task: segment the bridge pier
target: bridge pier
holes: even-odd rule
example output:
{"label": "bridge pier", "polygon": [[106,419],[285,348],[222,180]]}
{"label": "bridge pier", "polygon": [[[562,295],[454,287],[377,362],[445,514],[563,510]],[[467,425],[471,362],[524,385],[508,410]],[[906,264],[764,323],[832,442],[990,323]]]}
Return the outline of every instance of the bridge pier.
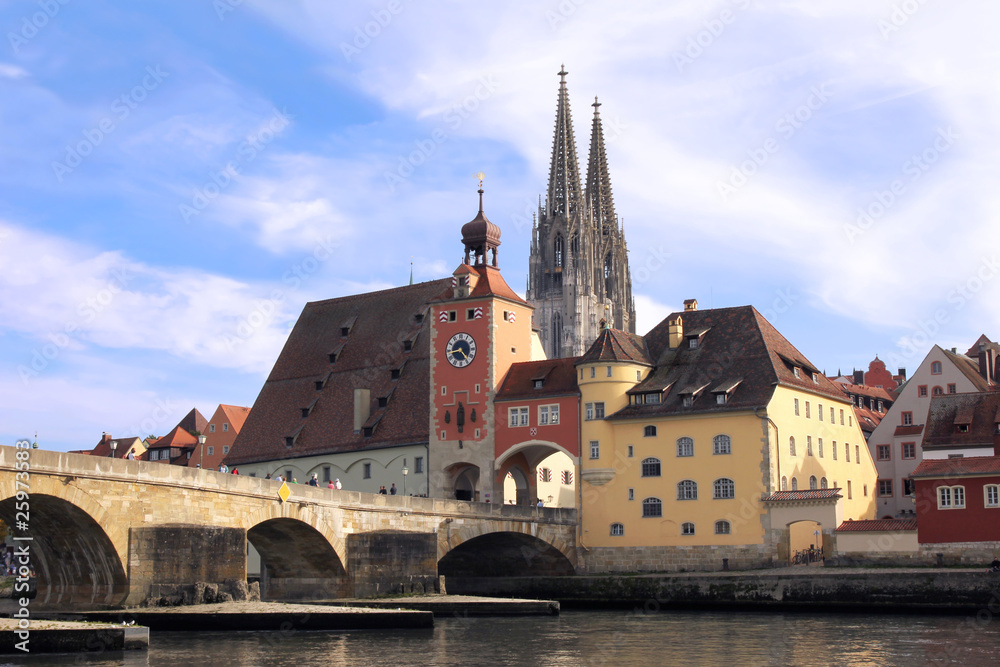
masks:
{"label": "bridge pier", "polygon": [[387,530],[348,535],[347,542],[349,567],[354,597],[371,597],[395,594],[440,592],[437,563],[438,533],[427,533]]}

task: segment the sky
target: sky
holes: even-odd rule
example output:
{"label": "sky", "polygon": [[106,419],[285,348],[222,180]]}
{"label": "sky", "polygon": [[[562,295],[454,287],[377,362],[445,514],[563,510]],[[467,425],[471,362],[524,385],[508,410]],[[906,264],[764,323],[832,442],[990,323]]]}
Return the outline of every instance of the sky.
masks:
{"label": "sky", "polygon": [[117,436],[165,434],[194,406],[209,418],[218,404],[252,405],[304,303],[407,284],[432,279],[448,276],[462,260],[461,226],[476,215],[476,171],[485,172],[485,214],[503,230],[500,265],[508,284],[524,294],[533,212],[546,189],[560,66],[565,65],[581,166],[586,164],[594,96],[599,97],[616,208],[625,225],[640,334],[694,297],[702,308],[752,304],[812,362],[829,374],[864,367],[878,354],[890,367],[915,369],[933,344],[967,350],[981,333],[1000,337],[1000,263],[997,259],[1000,145],[999,3],[926,0],[743,0],[610,3],[597,0],[513,0],[503,3],[286,0],[0,1],[0,445],[28,436],[49,450],[91,449],[105,431]]}

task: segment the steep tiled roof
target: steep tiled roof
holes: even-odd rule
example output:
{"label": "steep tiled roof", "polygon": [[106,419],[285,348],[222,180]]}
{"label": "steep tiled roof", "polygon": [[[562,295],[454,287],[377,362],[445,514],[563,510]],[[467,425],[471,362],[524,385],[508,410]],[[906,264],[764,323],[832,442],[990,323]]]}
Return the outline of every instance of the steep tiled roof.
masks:
{"label": "steep tiled roof", "polygon": [[881,413],[865,408],[861,408],[854,406],[853,408],[857,422],[867,438],[874,430],[885,416],[885,413]]}
{"label": "steep tiled roof", "polygon": [[[427,303],[440,295],[451,294],[450,278],[398,288],[309,303],[304,308],[225,461],[227,465],[427,442],[429,435],[429,320],[426,315]],[[354,432],[354,389],[370,389],[372,434],[366,438],[364,430]],[[355,318],[346,337],[342,335],[342,325]],[[406,352],[401,341],[412,340],[412,349]],[[388,399],[385,407],[378,407],[379,397]],[[291,449],[285,444],[288,437],[295,438]],[[391,379],[393,369],[399,371],[399,379]],[[330,354],[339,349],[333,362]]]}
{"label": "steep tiled roof", "polygon": [[477,297],[493,295],[508,299],[524,305],[529,305],[526,301],[516,294],[508,285],[500,273],[499,269],[488,265],[480,265],[473,267],[478,273],[480,277],[475,286],[470,293],[470,297]]}
{"label": "steep tiled roof", "polygon": [[178,425],[166,435],[156,440],[155,444],[150,445],[155,448],[163,448],[167,447],[176,448],[190,448],[197,444],[197,438],[179,425]]}
{"label": "steep tiled roof", "polygon": [[991,383],[980,374],[979,369],[978,361],[970,358],[964,355],[958,354],[942,348],[942,351],[947,358],[954,363],[957,368],[966,376],[979,391],[985,391],[989,389]]}
{"label": "steep tiled roof", "polygon": [[840,493],[841,489],[837,488],[832,488],[828,489],[803,490],[789,491],[777,491],[763,498],[763,502],[830,499],[842,497]]}
{"label": "steep tiled roof", "polygon": [[[923,444],[925,450],[959,447],[993,447],[994,438],[1000,418],[1000,392],[991,391],[987,392],[937,395],[931,398]],[[960,427],[967,427],[967,432],[960,432]]]}
{"label": "steep tiled roof", "polygon": [[607,328],[602,331],[594,342],[577,363],[588,363],[608,361],[628,362],[653,365],[642,336],[619,330]]}
{"label": "steep tiled roof", "polygon": [[977,474],[995,474],[1000,475],[1000,456],[986,456],[982,457],[969,457],[950,459],[924,459],[910,476],[914,478],[933,478],[956,477]]}
{"label": "steep tiled roof", "polygon": [[227,417],[231,429],[238,434],[240,431],[250,411],[249,407],[227,405],[225,404],[220,404],[220,407]]}
{"label": "steep tiled roof", "polygon": [[894,436],[920,435],[923,431],[924,427],[923,425],[912,425],[908,426],[898,425],[894,431]]}
{"label": "steep tiled roof", "polygon": [[891,394],[883,388],[866,385],[861,385],[850,383],[846,383],[836,382],[835,384],[841,387],[846,394],[860,395],[890,402],[894,400]]}
{"label": "steep tiled roof", "polygon": [[[845,394],[812,364],[750,305],[720,309],[692,310],[671,314],[644,337],[647,350],[656,367],[631,393],[639,393],[665,390],[660,404],[629,405],[611,417],[622,418],[680,413],[715,412],[761,408],[767,405],[777,384],[805,390],[845,403]],[[668,320],[682,317],[684,333],[703,332],[695,348],[690,348],[686,341],[676,348],[670,348]],[[699,389],[691,407],[683,407],[683,394]],[[726,392],[739,379],[738,383],[729,393],[725,404],[718,404],[714,392]],[[795,377],[793,367],[800,367],[800,377]]]}
{"label": "steep tiled roof", "polygon": [[205,433],[208,428],[208,420],[194,407],[177,425],[190,433],[196,431],[200,433]]}
{"label": "steep tiled roof", "polygon": [[[106,457],[111,456],[112,452],[110,445],[111,440],[116,440],[118,443],[115,454],[117,458],[121,458],[126,457],[133,444],[137,444],[141,445],[141,440],[134,436],[115,438],[108,434],[104,433],[100,442],[91,450],[88,453],[93,456]],[[140,442],[136,443],[137,439]]]}
{"label": "steep tiled roof", "polygon": [[[496,401],[574,394],[578,394],[575,365],[577,357],[517,363],[511,366],[496,395]],[[543,383],[541,388],[534,388],[536,379],[541,379]]]}
{"label": "steep tiled roof", "polygon": [[843,522],[836,530],[836,532],[859,532],[882,531],[915,531],[917,528],[917,519],[878,519],[876,520],[848,520]]}

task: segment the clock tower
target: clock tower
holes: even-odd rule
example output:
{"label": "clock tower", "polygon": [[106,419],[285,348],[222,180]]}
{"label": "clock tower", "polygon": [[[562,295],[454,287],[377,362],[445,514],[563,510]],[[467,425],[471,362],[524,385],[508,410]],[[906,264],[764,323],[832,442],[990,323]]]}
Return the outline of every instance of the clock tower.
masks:
{"label": "clock tower", "polygon": [[430,303],[430,416],[428,454],[430,496],[494,503],[503,480],[495,480],[495,431],[493,403],[496,391],[512,363],[532,360],[531,306],[514,292],[501,276],[498,264],[501,230],[486,218],[483,209],[483,192],[480,181],[478,215],[462,227],[463,261],[453,273],[451,287]]}

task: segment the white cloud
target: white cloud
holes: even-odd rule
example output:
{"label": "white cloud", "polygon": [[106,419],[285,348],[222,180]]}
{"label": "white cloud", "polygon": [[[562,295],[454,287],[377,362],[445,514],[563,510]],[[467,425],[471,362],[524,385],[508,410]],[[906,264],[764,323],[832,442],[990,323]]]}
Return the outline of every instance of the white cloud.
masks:
{"label": "white cloud", "polygon": [[18,66],[7,63],[0,62],[0,78],[18,79],[29,75],[28,71]]}

